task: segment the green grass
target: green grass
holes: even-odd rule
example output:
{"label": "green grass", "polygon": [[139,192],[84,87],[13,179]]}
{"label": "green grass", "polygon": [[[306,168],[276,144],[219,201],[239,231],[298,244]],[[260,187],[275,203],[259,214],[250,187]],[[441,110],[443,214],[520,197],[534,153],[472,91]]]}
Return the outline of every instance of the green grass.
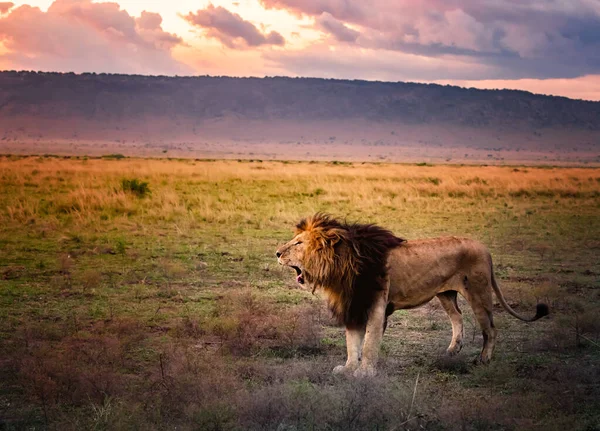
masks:
{"label": "green grass", "polygon": [[[61,159],[46,157],[4,157],[0,159],[0,399],[0,429],[166,429],[390,429],[406,421],[402,427],[436,429],[593,429],[600,421],[599,327],[595,318],[600,311],[600,192],[600,171],[593,169],[528,168],[409,165],[118,159]],[[552,317],[529,325],[517,321],[497,307],[494,314],[500,337],[492,365],[474,368],[470,363],[481,347],[481,337],[468,306],[462,304],[465,320],[465,347],[456,359],[442,356],[452,334],[447,318],[436,301],[416,310],[395,312],[384,338],[378,378],[372,382],[355,382],[332,376],[330,370],[345,359],[343,330],[334,326],[321,298],[296,288],[294,273],[278,266],[273,255],[277,245],[289,239],[297,219],[319,210],[352,220],[379,223],[407,238],[453,234],[482,239],[492,251],[499,281],[510,303],[526,314],[539,299],[551,305]],[[124,177],[146,185],[143,200],[123,184]]]}

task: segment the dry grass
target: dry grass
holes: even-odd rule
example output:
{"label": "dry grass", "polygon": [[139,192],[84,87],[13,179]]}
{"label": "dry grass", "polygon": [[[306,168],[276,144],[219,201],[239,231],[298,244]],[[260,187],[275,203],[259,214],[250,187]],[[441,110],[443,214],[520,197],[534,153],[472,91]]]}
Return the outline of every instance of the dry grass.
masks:
{"label": "dry grass", "polygon": [[[0,428],[103,429],[413,429],[594,429],[600,417],[598,374],[600,331],[595,318],[600,311],[600,265],[597,258],[600,247],[600,173],[599,169],[371,164],[117,159],[70,159],[46,157],[0,157],[0,350]],[[352,220],[377,222],[408,238],[446,234],[468,235],[487,242],[495,259],[496,271],[509,302],[525,313],[540,299],[551,304],[552,318],[530,325],[517,322],[498,308],[495,313],[500,336],[493,365],[477,369],[470,364],[482,341],[469,309],[464,305],[466,332],[464,351],[455,359],[442,357],[451,333],[447,318],[437,303],[393,315],[382,346],[381,377],[369,383],[334,378],[329,373],[344,357],[343,331],[333,325],[320,299],[295,288],[293,275],[276,265],[272,251],[289,236],[296,220],[315,211],[327,211]],[[151,192],[142,197],[123,189],[123,179],[147,182]],[[416,376],[420,380],[413,403]]]}
{"label": "dry grass", "polygon": [[[68,213],[79,219],[97,216],[97,212],[108,208],[116,215],[131,216],[143,209],[145,215],[166,219],[192,217],[202,220],[224,222],[255,215],[257,198],[272,203],[272,219],[295,215],[296,211],[287,207],[282,200],[291,197],[318,197],[321,203],[353,202],[362,211],[373,211],[382,207],[417,205],[419,210],[428,210],[426,204],[438,206],[440,199],[452,204],[459,198],[480,199],[483,206],[486,199],[544,198],[565,199],[599,198],[599,170],[591,169],[431,166],[368,164],[344,164],[216,161],[210,162],[151,160],[86,160],[27,158],[14,160],[2,158],[0,162],[0,176],[5,186],[21,191],[6,204],[4,216],[11,220],[25,222],[36,215]],[[150,183],[157,192],[149,202],[136,202],[119,186],[124,178],[139,178]],[[66,193],[50,203],[36,198],[67,188]],[[263,196],[260,189],[263,183],[269,183],[269,196]],[[220,185],[218,193],[204,193],[216,184]],[[245,193],[240,193],[240,185],[252,182],[253,190],[241,187]],[[452,209],[472,210],[461,206],[459,201]]]}

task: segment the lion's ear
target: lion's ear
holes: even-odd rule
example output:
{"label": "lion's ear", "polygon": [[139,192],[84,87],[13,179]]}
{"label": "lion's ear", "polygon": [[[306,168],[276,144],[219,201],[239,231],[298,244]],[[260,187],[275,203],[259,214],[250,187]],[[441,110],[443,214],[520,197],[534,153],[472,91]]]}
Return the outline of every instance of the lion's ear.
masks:
{"label": "lion's ear", "polygon": [[340,242],[344,237],[345,232],[341,229],[337,229],[335,228],[333,229],[328,229],[323,235],[326,242],[328,246],[333,246]]}
{"label": "lion's ear", "polygon": [[330,237],[332,238],[328,238],[324,241],[326,241],[327,246],[332,247],[339,243],[340,239],[339,237]]}

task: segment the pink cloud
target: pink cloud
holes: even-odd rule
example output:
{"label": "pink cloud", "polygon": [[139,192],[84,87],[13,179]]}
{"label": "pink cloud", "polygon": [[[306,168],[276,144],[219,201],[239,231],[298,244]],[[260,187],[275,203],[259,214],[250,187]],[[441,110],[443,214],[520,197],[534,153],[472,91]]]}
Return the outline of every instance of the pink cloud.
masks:
{"label": "pink cloud", "polygon": [[90,71],[101,72],[156,74],[182,74],[190,71],[187,67],[175,60],[171,55],[171,49],[182,43],[181,37],[162,31],[160,15],[144,11],[138,19],[130,15],[115,3],[94,3],[90,0],[56,0],[45,13],[38,8],[25,5],[12,9],[9,14],[0,19],[0,39],[9,52],[0,56],[0,67],[18,69],[28,69],[83,72]]}
{"label": "pink cloud", "polygon": [[285,9],[297,15],[304,15],[317,16],[323,13],[327,13],[338,19],[353,22],[358,22],[367,18],[369,8],[375,14],[376,8],[370,8],[371,2],[366,2],[359,0],[355,1],[349,0],[259,0],[262,6],[267,9]]}
{"label": "pink cloud", "polygon": [[10,2],[0,2],[0,15],[3,14],[7,13],[14,5],[14,3]]}
{"label": "pink cloud", "polygon": [[285,45],[285,39],[278,33],[274,31],[267,34],[262,33],[251,23],[243,19],[239,14],[233,13],[220,6],[216,7],[211,4],[206,8],[195,13],[191,12],[182,17],[189,23],[204,30],[207,37],[213,38],[218,40],[224,45],[230,48],[251,47],[255,47],[263,45]]}
{"label": "pink cloud", "polygon": [[348,27],[342,22],[333,17],[330,13],[324,12],[316,18],[316,26],[321,30],[334,36],[337,41],[344,42],[355,42],[360,34],[359,32]]}

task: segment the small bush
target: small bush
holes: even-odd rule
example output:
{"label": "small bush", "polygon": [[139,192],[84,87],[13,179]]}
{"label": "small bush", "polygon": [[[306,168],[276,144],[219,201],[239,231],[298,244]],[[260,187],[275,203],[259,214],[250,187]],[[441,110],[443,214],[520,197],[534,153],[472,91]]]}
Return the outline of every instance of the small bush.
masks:
{"label": "small bush", "polygon": [[[468,179],[464,182],[467,185],[475,184],[478,185],[488,185],[488,182],[484,179],[482,179],[476,176],[476,177]],[[518,169],[515,170],[518,171]]]}
{"label": "small bush", "polygon": [[121,183],[123,191],[132,193],[136,195],[141,198],[151,193],[148,182],[144,182],[137,179],[123,179]]}
{"label": "small bush", "polygon": [[115,239],[115,252],[118,254],[125,254],[126,252],[126,242],[124,238],[120,237],[119,237]]}
{"label": "small bush", "polygon": [[100,286],[101,282],[102,275],[100,271],[93,269],[86,269],[80,276],[82,287],[87,290],[90,289],[94,289]]}
{"label": "small bush", "polygon": [[204,328],[207,333],[218,337],[225,350],[235,356],[250,356],[258,354],[287,358],[317,354],[321,353],[320,340],[322,336],[318,314],[312,305],[298,306],[286,311],[283,318],[281,313],[270,305],[258,300],[250,291],[241,290],[229,293],[218,300],[213,315]]}

